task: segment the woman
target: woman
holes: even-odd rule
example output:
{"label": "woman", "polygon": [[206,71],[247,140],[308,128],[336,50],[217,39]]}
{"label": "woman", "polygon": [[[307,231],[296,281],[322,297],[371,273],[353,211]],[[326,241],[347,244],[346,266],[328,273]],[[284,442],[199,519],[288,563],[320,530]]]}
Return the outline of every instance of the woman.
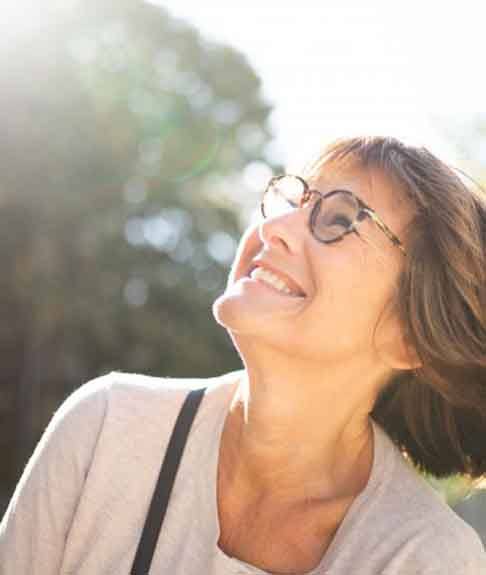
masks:
{"label": "woman", "polygon": [[358,138],[335,143],[301,175],[272,178],[262,201],[263,220],[244,234],[225,291],[214,304],[215,317],[230,333],[245,369],[209,381],[167,380],[114,373],[80,387],[57,412],[24,472],[0,528],[1,574],[129,573],[142,531],[162,459],[180,407],[189,389],[209,385],[193,424],[152,561],[151,573],[178,575],[242,573],[430,575],[486,573],[486,556],[477,533],[445,505],[411,465],[440,476],[459,472],[480,479],[486,472],[486,197],[466,187],[452,170],[424,149],[411,148],[391,138]]}

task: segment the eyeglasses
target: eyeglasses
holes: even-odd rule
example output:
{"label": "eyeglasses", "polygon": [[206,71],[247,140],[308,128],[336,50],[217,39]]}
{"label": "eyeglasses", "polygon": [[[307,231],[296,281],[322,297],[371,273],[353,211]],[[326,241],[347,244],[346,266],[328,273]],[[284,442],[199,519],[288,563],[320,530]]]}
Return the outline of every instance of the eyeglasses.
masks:
{"label": "eyeglasses", "polygon": [[261,204],[261,211],[264,218],[273,217],[285,214],[306,206],[314,195],[318,196],[310,213],[309,224],[312,234],[318,241],[328,244],[342,240],[345,236],[353,232],[359,235],[355,225],[369,217],[394,245],[399,248],[402,253],[406,253],[402,243],[399,239],[385,224],[378,216],[376,212],[350,191],[338,189],[330,191],[325,194],[310,188],[307,182],[301,177],[287,174],[274,177],[270,180],[264,192]]}

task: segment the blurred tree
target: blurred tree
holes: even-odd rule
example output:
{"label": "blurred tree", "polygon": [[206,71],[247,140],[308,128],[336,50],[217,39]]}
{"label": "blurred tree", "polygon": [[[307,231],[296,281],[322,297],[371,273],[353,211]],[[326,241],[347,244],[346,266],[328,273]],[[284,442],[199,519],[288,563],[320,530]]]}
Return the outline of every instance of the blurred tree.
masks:
{"label": "blurred tree", "polygon": [[211,303],[222,290],[239,233],[239,205],[234,192],[245,188],[239,175],[248,164],[265,160],[265,147],[272,138],[266,123],[271,108],[262,99],[260,81],[242,55],[231,48],[206,42],[194,29],[170,17],[163,9],[135,0],[91,0],[66,4],[60,13],[52,8],[42,27],[24,45],[1,52],[0,109],[3,129],[0,133],[0,206],[3,320],[0,332],[2,355],[1,483],[8,494],[42,430],[63,397],[86,380],[113,369],[176,376],[208,376],[240,366],[226,333],[212,320]]}

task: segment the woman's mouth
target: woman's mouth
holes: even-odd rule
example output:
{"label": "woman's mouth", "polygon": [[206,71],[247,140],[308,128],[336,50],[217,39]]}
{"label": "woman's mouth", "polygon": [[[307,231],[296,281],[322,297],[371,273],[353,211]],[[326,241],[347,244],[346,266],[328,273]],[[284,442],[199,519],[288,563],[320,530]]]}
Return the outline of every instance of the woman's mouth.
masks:
{"label": "woman's mouth", "polygon": [[284,278],[269,270],[260,266],[256,266],[250,273],[249,276],[250,278],[261,282],[276,290],[281,293],[294,297],[301,298],[306,297],[302,292],[298,292],[287,283]]}

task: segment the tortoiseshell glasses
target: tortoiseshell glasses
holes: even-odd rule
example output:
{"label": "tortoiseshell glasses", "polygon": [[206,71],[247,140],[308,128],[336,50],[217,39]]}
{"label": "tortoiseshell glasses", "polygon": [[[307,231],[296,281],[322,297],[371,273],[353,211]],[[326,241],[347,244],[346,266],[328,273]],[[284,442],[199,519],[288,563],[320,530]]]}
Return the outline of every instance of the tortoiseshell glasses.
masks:
{"label": "tortoiseshell glasses", "polygon": [[349,190],[339,189],[332,190],[324,194],[309,187],[308,183],[303,178],[293,175],[288,174],[273,177],[269,182],[264,192],[261,204],[261,211],[264,218],[279,216],[307,205],[311,199],[313,195],[318,196],[310,212],[309,225],[312,233],[318,241],[328,244],[342,240],[345,236],[353,232],[359,234],[356,228],[357,224],[366,218],[370,218],[394,245],[400,249],[402,253],[406,253],[401,241],[378,216],[375,211]]}

